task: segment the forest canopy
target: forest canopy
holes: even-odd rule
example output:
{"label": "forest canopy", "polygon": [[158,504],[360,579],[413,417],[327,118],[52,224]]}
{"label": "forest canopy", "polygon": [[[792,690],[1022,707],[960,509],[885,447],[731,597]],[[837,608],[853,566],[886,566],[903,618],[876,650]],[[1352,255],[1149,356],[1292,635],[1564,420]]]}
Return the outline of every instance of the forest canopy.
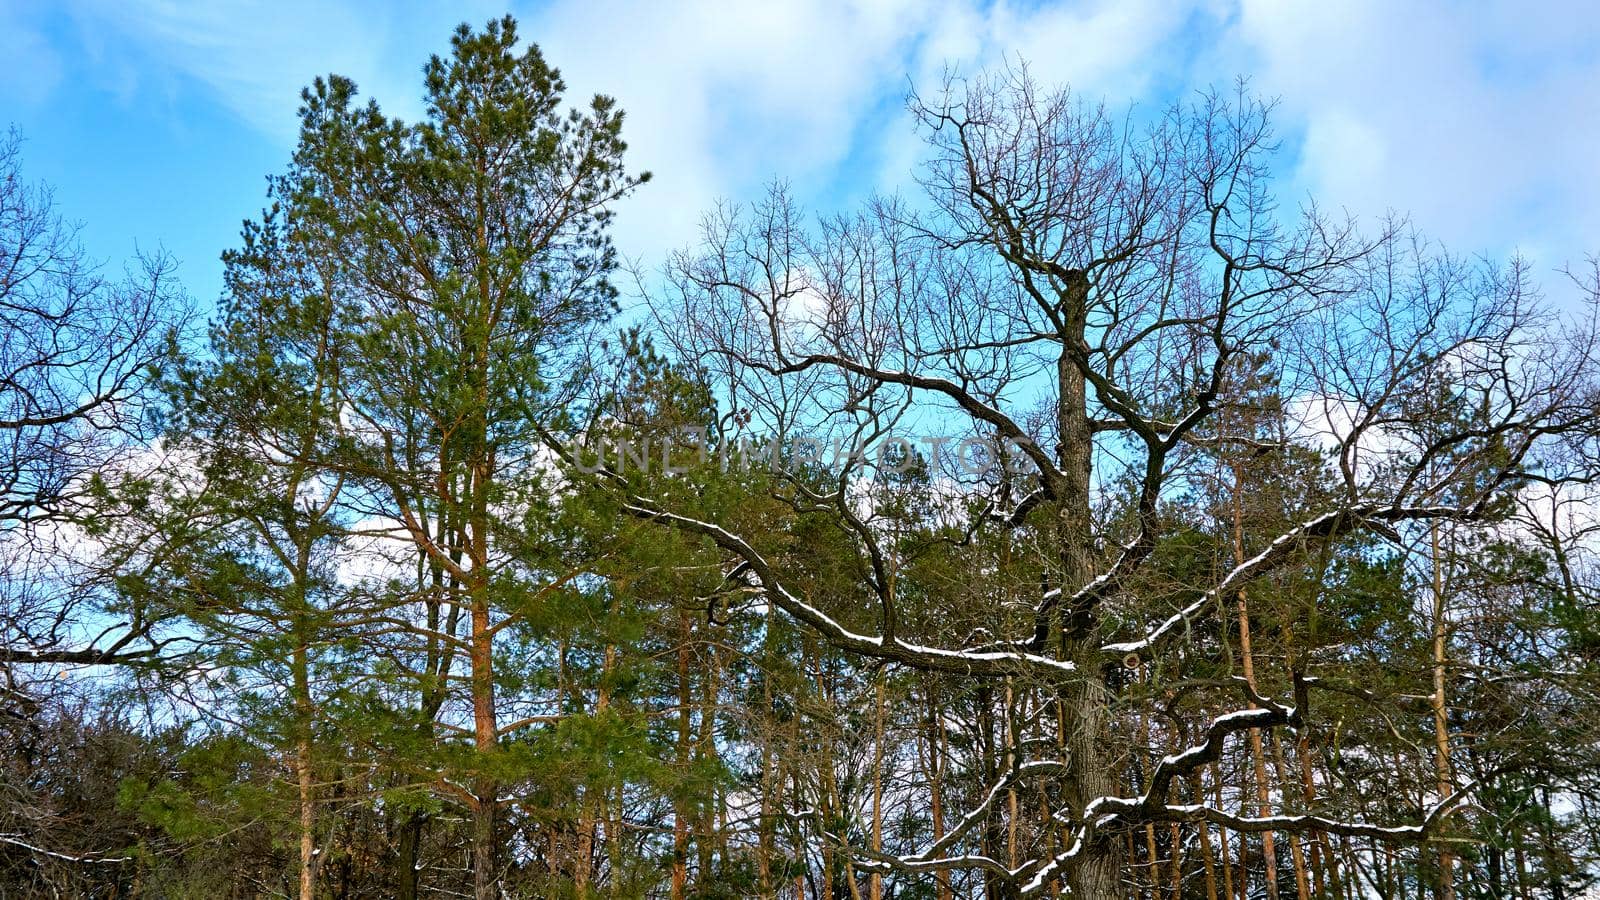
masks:
{"label": "forest canopy", "polygon": [[611,237],[619,203],[652,185],[626,148],[624,112],[606,95],[575,102],[558,71],[509,17],[458,30],[423,69],[424,115],[405,122],[334,74],[304,89],[295,149],[226,253],[223,296],[199,313],[157,255],[105,276],[24,165],[20,135],[0,148],[0,896],[216,898],[1132,898],[1575,898],[1600,882],[1600,515],[1600,267],[1569,266],[1556,304],[1525,260],[1462,256],[1393,217],[1375,225],[1282,198],[1271,104],[1241,86],[1197,92],[1162,110],[1121,111],[1012,65],[918,86],[906,100],[923,150],[913,187],[828,215],[780,182],[756,202],[707,209],[700,239],[655,268],[630,265]]}

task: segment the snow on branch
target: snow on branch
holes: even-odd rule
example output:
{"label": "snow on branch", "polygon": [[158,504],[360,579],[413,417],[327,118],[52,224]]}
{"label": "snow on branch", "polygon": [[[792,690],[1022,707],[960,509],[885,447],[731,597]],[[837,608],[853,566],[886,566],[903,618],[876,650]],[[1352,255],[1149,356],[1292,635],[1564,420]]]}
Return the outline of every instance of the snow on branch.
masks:
{"label": "snow on branch", "polygon": [[750,572],[774,604],[802,623],[812,628],[839,649],[920,669],[970,675],[1004,675],[1035,674],[1058,680],[1078,674],[1073,663],[1027,652],[954,650],[909,643],[900,639],[861,634],[848,629],[821,610],[789,591],[768,561],[746,541],[713,523],[661,510],[642,498],[635,497],[622,508],[631,515],[665,524],[706,537],[749,564]]}
{"label": "snow on branch", "polygon": [[20,839],[20,835],[8,833],[0,833],[0,842],[19,847],[31,852],[74,863],[86,863],[118,864],[131,861],[134,857],[128,856],[112,857],[94,854],[73,855],[61,852],[49,850],[27,843]]}
{"label": "snow on branch", "polygon": [[1187,631],[1194,621],[1214,606],[1218,598],[1239,590],[1244,584],[1277,568],[1293,557],[1306,541],[1314,539],[1331,540],[1366,524],[1416,519],[1469,518],[1478,513],[1479,507],[1435,506],[1401,506],[1386,504],[1369,504],[1325,513],[1284,532],[1259,553],[1236,566],[1211,589],[1161,623],[1141,639],[1104,645],[1100,652],[1109,659],[1119,659],[1134,654],[1147,659],[1156,655],[1168,644]]}

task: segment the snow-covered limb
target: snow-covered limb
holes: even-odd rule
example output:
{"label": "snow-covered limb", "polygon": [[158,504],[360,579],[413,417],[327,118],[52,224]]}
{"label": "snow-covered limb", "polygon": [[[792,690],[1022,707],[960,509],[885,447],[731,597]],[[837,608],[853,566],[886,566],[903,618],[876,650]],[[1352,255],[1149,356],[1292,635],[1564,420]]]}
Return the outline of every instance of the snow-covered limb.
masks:
{"label": "snow-covered limb", "polygon": [[1046,646],[1051,633],[1055,610],[1064,604],[1070,609],[1085,608],[1111,594],[1120,580],[1133,571],[1147,554],[1137,542],[1124,546],[1116,562],[1106,571],[1069,595],[1064,595],[1059,587],[1045,591],[1034,613],[1035,624],[1033,633],[1025,640],[995,642],[972,648],[978,652],[1000,650],[1035,652]]}
{"label": "snow-covered limb", "polygon": [[1065,850],[1047,860],[1033,860],[1018,868],[1018,876],[1032,875],[1021,890],[1023,896],[1035,896],[1054,879],[1059,878],[1097,834],[1113,824],[1136,825],[1164,822],[1206,822],[1249,833],[1271,832],[1294,833],[1317,832],[1391,842],[1420,842],[1428,839],[1447,815],[1459,807],[1476,787],[1473,781],[1446,797],[1429,809],[1416,824],[1387,826],[1307,814],[1252,817],[1236,815],[1204,804],[1162,805],[1147,808],[1140,799],[1103,797],[1090,803],[1074,829],[1074,840]]}
{"label": "snow-covered limb", "polygon": [[1017,502],[1009,512],[996,511],[993,507],[992,500],[989,507],[983,512],[982,516],[990,520],[999,522],[1008,527],[1017,527],[1024,521],[1029,513],[1049,496],[1043,488],[1036,488]]}
{"label": "snow-covered limb", "polygon": [[1386,841],[1422,841],[1431,836],[1445,817],[1458,808],[1475,789],[1477,782],[1473,780],[1430,807],[1417,824],[1409,825],[1387,826],[1307,814],[1253,817],[1239,816],[1201,804],[1163,806],[1151,821],[1204,821],[1225,826],[1236,831],[1256,833],[1270,831],[1292,833],[1316,831],[1352,837],[1365,837]]}
{"label": "snow-covered limb", "polygon": [[982,854],[964,854],[948,857],[929,857],[926,852],[912,857],[900,857],[852,845],[845,836],[829,830],[821,823],[819,810],[810,807],[792,811],[787,815],[796,819],[809,819],[816,823],[818,835],[845,851],[853,867],[869,872],[886,873],[897,870],[916,873],[955,869],[978,869],[991,871],[1008,880],[1018,878],[1023,870],[1010,868],[992,857]]}
{"label": "snow-covered limb", "polygon": [[143,649],[132,651],[102,650],[92,647],[84,649],[27,648],[6,646],[0,648],[0,663],[29,665],[40,664],[83,665],[111,665],[150,661],[157,657],[158,651],[151,649]]}
{"label": "snow-covered limb", "polygon": [[1065,597],[1059,588],[1047,593],[1036,611],[1034,632],[1025,646],[1032,650],[1037,650],[1048,645],[1055,608],[1063,605],[1070,610],[1086,609],[1108,596],[1124,578],[1140,565],[1149,554],[1154,542],[1141,535],[1141,539],[1123,547],[1116,561],[1108,570]]}
{"label": "snow-covered limb", "polygon": [[1238,683],[1256,708],[1235,711],[1216,718],[1210,724],[1204,741],[1162,759],[1152,774],[1144,794],[1138,798],[1101,797],[1090,803],[1073,829],[1075,839],[1066,850],[1041,865],[1037,861],[1018,870],[1038,869],[1023,889],[1024,895],[1035,893],[1060,873],[1092,838],[1095,831],[1117,819],[1157,820],[1170,808],[1165,802],[1173,779],[1191,772],[1219,758],[1226,735],[1253,728],[1298,723],[1305,707],[1305,682],[1296,678],[1298,704],[1292,707],[1279,704],[1259,694],[1241,678]]}
{"label": "snow-covered limb", "polygon": [[1329,512],[1309,520],[1277,537],[1262,551],[1234,567],[1217,585],[1164,621],[1141,639],[1104,645],[1101,652],[1109,661],[1119,660],[1131,654],[1147,659],[1156,655],[1169,643],[1188,631],[1193,622],[1214,606],[1219,598],[1236,591],[1248,582],[1271,571],[1292,557],[1305,541],[1311,539],[1333,539],[1367,523],[1381,522],[1385,523],[1416,519],[1461,518],[1474,514],[1474,509],[1451,506],[1400,506],[1385,504],[1368,504]]}
{"label": "snow-covered limb", "polygon": [[1257,693],[1242,677],[1238,682],[1255,708],[1231,712],[1214,719],[1207,728],[1205,740],[1178,753],[1165,756],[1152,772],[1145,792],[1138,802],[1140,808],[1148,809],[1164,805],[1173,779],[1190,773],[1220,758],[1225,738],[1230,734],[1254,728],[1265,728],[1280,725],[1300,725],[1306,705],[1306,681],[1295,678],[1297,701],[1295,706],[1284,706]]}
{"label": "snow-covered limb", "polygon": [[[631,494],[621,508],[631,516],[661,523],[708,538],[740,559],[740,566],[747,569],[773,604],[814,630],[839,649],[920,669],[968,675],[1000,676],[1029,674],[1055,680],[1078,675],[1074,663],[1020,650],[987,650],[951,649],[912,644],[893,636],[866,635],[851,631],[786,588],[770,563],[749,542],[714,523],[663,510],[646,498]],[[569,464],[576,463],[570,449],[550,433],[539,430],[548,447]],[[626,487],[626,480],[602,465],[595,473],[620,487]]]}
{"label": "snow-covered limb", "polygon": [[[870,872],[887,873],[891,871],[918,873],[957,869],[978,869],[992,871],[1009,880],[1019,877],[1025,869],[1012,869],[992,857],[980,854],[964,854],[956,856],[923,859],[919,857],[898,857],[874,851],[869,848],[849,847],[855,868]],[[825,836],[844,847],[844,842],[834,833],[823,831]]]}
{"label": "snow-covered limb", "polygon": [[982,801],[940,839],[918,853],[907,856],[894,857],[888,856],[874,857],[890,867],[919,871],[935,868],[948,868],[960,864],[952,861],[969,857],[948,857],[944,856],[972,830],[986,819],[1004,792],[1018,781],[1030,776],[1059,773],[1066,769],[1065,764],[1054,761],[1040,761],[1012,766],[993,783]]}
{"label": "snow-covered limb", "polygon": [[[1305,682],[1296,678],[1298,705],[1289,707],[1257,693],[1241,678],[1237,682],[1255,708],[1231,712],[1212,721],[1204,741],[1160,760],[1143,795],[1137,798],[1100,797],[1082,811],[1071,847],[1049,860],[1031,860],[1011,870],[985,857],[948,854],[967,834],[986,820],[1005,791],[1022,778],[1065,771],[1064,763],[1043,761],[1012,766],[991,785],[981,802],[939,840],[918,853],[906,856],[868,854],[874,868],[925,871],[963,867],[980,867],[1005,874],[1009,879],[1031,876],[1024,893],[1034,892],[1056,877],[1097,830],[1116,820],[1165,821],[1173,809],[1189,809],[1165,804],[1172,781],[1219,758],[1226,736],[1247,729],[1299,723],[1304,706]],[[1068,811],[1056,815],[1061,821]],[[1275,821],[1291,817],[1273,817]]]}
{"label": "snow-covered limb", "polygon": [[111,857],[94,854],[74,855],[56,851],[52,851],[29,844],[20,839],[20,835],[5,833],[0,833],[0,842],[23,848],[31,852],[75,863],[94,863],[117,864],[132,861],[132,856]]}
{"label": "snow-covered limb", "polygon": [[[1214,587],[1165,620],[1142,639],[1104,645],[1100,651],[1108,662],[1118,662],[1131,653],[1146,659],[1155,655],[1168,643],[1185,633],[1190,625],[1215,604],[1216,599],[1269,572],[1290,559],[1303,542],[1310,539],[1331,539],[1362,526],[1411,519],[1472,517],[1480,507],[1430,506],[1412,507],[1370,503],[1360,507],[1330,512],[1312,519],[1279,536],[1261,552],[1236,566]],[[1117,558],[1107,570],[1069,595],[1057,587],[1045,593],[1035,612],[1034,630],[1027,640],[997,642],[979,647],[978,651],[1008,650],[1036,652],[1048,644],[1056,609],[1064,607],[1070,610],[1087,609],[1111,593],[1148,558],[1154,544],[1150,534],[1143,532],[1134,541],[1122,546]]]}
{"label": "snow-covered limb", "polygon": [[1033,876],[1022,887],[1021,892],[1022,896],[1031,896],[1038,893],[1054,880],[1061,877],[1086,846],[1091,830],[1086,827],[1075,830],[1073,841],[1066,849],[1052,857],[1047,861],[1031,860],[1020,874],[1027,874],[1030,870]]}
{"label": "snow-covered limb", "polygon": [[1078,674],[1073,663],[1028,652],[955,650],[909,643],[897,638],[890,639],[851,631],[823,612],[788,590],[768,561],[747,542],[716,524],[658,509],[642,498],[635,497],[622,508],[631,515],[663,523],[707,537],[745,562],[771,602],[799,621],[815,630],[837,648],[866,656],[900,663],[918,669],[970,675],[1009,675],[1030,674],[1057,680]]}

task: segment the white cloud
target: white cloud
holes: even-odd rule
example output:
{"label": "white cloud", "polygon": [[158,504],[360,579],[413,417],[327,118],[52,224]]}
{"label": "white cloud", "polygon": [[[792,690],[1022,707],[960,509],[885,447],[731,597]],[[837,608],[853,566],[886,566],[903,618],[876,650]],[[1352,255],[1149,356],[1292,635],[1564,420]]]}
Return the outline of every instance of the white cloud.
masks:
{"label": "white cloud", "polygon": [[[750,198],[770,177],[792,180],[801,196],[834,198],[875,185],[901,186],[918,149],[898,102],[909,82],[934,88],[947,65],[965,72],[1023,58],[1043,82],[1069,82],[1086,97],[1160,103],[1173,91],[1228,83],[1238,74],[1250,75],[1258,92],[1279,97],[1288,199],[1310,196],[1368,217],[1397,209],[1458,250],[1503,253],[1521,247],[1545,269],[1600,248],[1600,170],[1592,159],[1600,140],[1600,20],[1574,3],[1532,7],[1502,2],[1468,8],[1443,2],[1339,4],[1226,0],[1029,3],[1021,0],[843,0],[652,4],[605,0],[560,0],[521,12],[524,36],[542,45],[580,99],[597,90],[616,95],[628,113],[633,166],[652,169],[657,180],[628,205],[619,224],[619,245],[649,262],[694,238],[701,215],[718,198]],[[361,8],[328,4],[231,2],[194,7],[165,0],[77,0],[74,10],[87,44],[99,45],[115,75],[196,82],[245,121],[287,145],[292,140],[298,89],[327,70],[348,74],[394,113],[417,114],[420,63],[462,18],[477,24],[502,11],[502,4],[476,3],[468,10]],[[53,57],[26,29],[0,29],[8,46],[48,63]]]}
{"label": "white cloud", "polygon": [[716,199],[749,197],[767,178],[784,177],[803,184],[825,181],[849,155],[861,129],[870,129],[886,86],[903,84],[906,52],[918,21],[912,4],[896,1],[874,4],[781,2],[752,4],[687,3],[638,5],[615,2],[557,3],[524,23],[524,30],[564,72],[576,98],[597,90],[616,96],[628,114],[627,134],[634,166],[651,169],[656,180],[625,209],[618,236],[623,247],[651,259],[694,238],[700,218]]}
{"label": "white cloud", "polygon": [[1212,80],[1236,72],[1252,74],[1254,89],[1281,98],[1279,129],[1301,149],[1291,174],[1294,191],[1369,217],[1395,209],[1458,251],[1503,254],[1520,248],[1545,271],[1600,249],[1600,170],[1592,162],[1600,141],[1600,54],[1600,20],[1578,4],[1523,5],[1502,2],[1464,7],[1439,2],[1392,4],[1367,0],[1356,4],[1285,3],[1243,0],[1226,36],[1204,68]]}
{"label": "white cloud", "polygon": [[[287,145],[296,137],[299,91],[316,77],[333,72],[352,77],[366,95],[380,97],[390,113],[414,117],[421,112],[419,68],[425,57],[402,45],[407,35],[389,13],[303,0],[224,0],[203,4],[176,3],[171,0],[76,0],[71,8],[85,45],[118,80],[142,76],[158,85],[172,79],[201,85],[213,98],[262,133]],[[432,50],[442,46],[453,19],[446,15],[429,45]]]}

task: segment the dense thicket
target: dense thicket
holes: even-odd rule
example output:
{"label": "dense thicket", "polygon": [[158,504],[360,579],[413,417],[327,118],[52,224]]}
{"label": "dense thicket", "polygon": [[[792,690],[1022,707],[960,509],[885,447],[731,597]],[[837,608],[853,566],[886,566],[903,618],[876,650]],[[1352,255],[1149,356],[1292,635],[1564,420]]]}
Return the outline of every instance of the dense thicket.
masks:
{"label": "dense thicket", "polygon": [[561,77],[506,19],[459,32],[424,71],[425,117],[400,122],[335,75],[305,91],[299,147],[226,261],[226,289],[205,339],[191,342],[159,261],[116,283],[94,276],[7,144],[0,196],[0,438],[0,537],[11,564],[0,578],[0,895],[115,897],[1118,897],[1577,897],[1600,876],[1600,626],[1592,481],[1600,472],[1595,273],[1569,275],[1571,303],[1546,306],[1525,265],[1455,258],[1392,222],[1372,233],[1311,208],[1292,215],[1273,201],[1269,110],[1246,95],[1204,95],[1153,118],[1124,120],[1010,69],[911,99],[927,148],[916,194],[815,221],[784,191],[708,215],[702,242],[642,278],[644,300],[631,328],[615,334],[617,256],[607,235],[614,203],[649,180],[623,168],[622,113],[605,97],[568,109]]}

